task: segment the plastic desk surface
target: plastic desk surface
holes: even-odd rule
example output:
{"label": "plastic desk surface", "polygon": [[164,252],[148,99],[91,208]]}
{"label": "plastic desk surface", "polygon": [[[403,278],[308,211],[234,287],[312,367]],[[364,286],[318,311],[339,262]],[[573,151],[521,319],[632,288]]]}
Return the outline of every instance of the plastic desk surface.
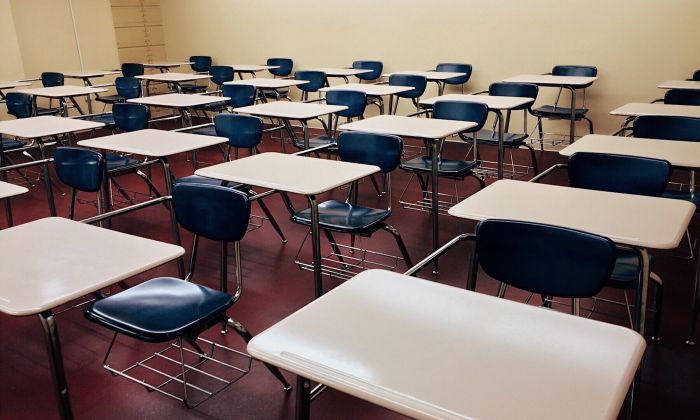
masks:
{"label": "plastic desk surface", "polygon": [[254,357],[336,389],[415,418],[469,419],[559,419],[568,412],[580,419],[615,419],[622,404],[646,345],[642,337],[630,329],[502,299],[383,270],[371,270],[363,272],[259,334],[248,344],[248,352]]}
{"label": "plastic desk surface", "polygon": [[363,92],[369,96],[382,96],[391,95],[415,89],[409,86],[403,86],[383,84],[371,84],[349,83],[348,84],[332,86],[319,89],[320,92],[326,92],[334,90],[351,90]]}
{"label": "plastic desk surface", "polygon": [[350,76],[372,72],[372,69],[363,69],[341,68],[315,68],[309,70],[315,71],[319,71],[323,72],[328,76]]}
{"label": "plastic desk surface", "polygon": [[467,73],[459,72],[452,72],[430,71],[417,71],[410,70],[406,71],[393,72],[383,75],[388,77],[392,75],[417,75],[424,76],[427,80],[432,81],[440,81],[456,77],[465,76]]}
{"label": "plastic desk surface", "polygon": [[0,121],[0,133],[15,137],[26,138],[36,138],[92,129],[102,127],[106,124],[101,123],[70,118],[53,116],[39,116],[12,120]]}
{"label": "plastic desk surface", "polygon": [[157,106],[177,108],[186,108],[203,105],[221,102],[224,102],[230,99],[229,97],[220,96],[202,95],[175,93],[169,93],[171,94],[166,94],[129,99],[128,102],[153,106]]}
{"label": "plastic desk surface", "polygon": [[677,89],[696,90],[700,90],[700,81],[682,80],[670,80],[662,83],[657,86],[658,88],[663,89]]}
{"label": "plastic desk surface", "polygon": [[304,195],[313,195],[323,193],[379,171],[378,167],[374,166],[278,153],[268,152],[247,157],[199,169],[194,173],[201,176],[293,193]]}
{"label": "plastic desk surface", "polygon": [[700,118],[700,106],[682,105],[674,105],[659,103],[629,103],[610,111],[611,115],[632,117],[652,115],[663,116],[676,116],[696,118]]}
{"label": "plastic desk surface", "polygon": [[81,71],[68,71],[63,73],[65,77],[74,78],[89,78],[100,77],[108,75],[112,75],[121,74],[121,71],[115,70],[85,70]]}
{"label": "plastic desk surface", "polygon": [[79,141],[77,145],[102,150],[107,150],[153,157],[163,157],[191,151],[227,142],[228,138],[188,133],[151,129],[146,129]]}
{"label": "plastic desk surface", "polygon": [[499,96],[461,94],[449,94],[421,100],[419,104],[428,105],[434,105],[435,102],[440,101],[466,101],[484,103],[491,109],[506,110],[515,108],[519,106],[534,102],[534,98],[521,97]]}
{"label": "plastic desk surface", "polygon": [[13,81],[5,80],[0,80],[0,89],[11,89],[16,87],[20,87],[29,86],[33,83],[29,82]]}
{"label": "plastic desk surface", "polygon": [[177,83],[178,82],[182,82],[199,80],[211,78],[213,76],[206,74],[196,74],[184,73],[169,72],[165,73],[161,73],[147,74],[136,76],[136,78],[150,81],[171,82]]}
{"label": "plastic desk surface", "polygon": [[412,117],[389,115],[380,115],[374,117],[345,124],[339,126],[339,130],[364,131],[385,134],[391,134],[399,136],[413,137],[429,139],[441,139],[456,133],[475,127],[477,124],[473,122]]}
{"label": "plastic desk surface", "polygon": [[253,72],[258,72],[266,70],[275,69],[279,68],[280,66],[261,65],[239,64],[232,64],[227,66],[234,67],[234,71]]}
{"label": "plastic desk surface", "polygon": [[18,92],[30,95],[43,97],[58,98],[79,96],[83,96],[105,92],[107,92],[107,89],[101,88],[95,88],[82,86],[64,85],[63,86],[43,87],[41,88],[25,89],[18,90]]}
{"label": "plastic desk surface", "polygon": [[5,262],[0,273],[0,311],[15,316],[36,314],[50,309],[160,265],[184,254],[182,247],[81,223],[63,218],[53,217],[38,220],[0,231],[0,252]]}
{"label": "plastic desk surface", "polygon": [[505,82],[522,83],[530,83],[545,86],[569,86],[573,87],[589,85],[597,80],[597,77],[569,76],[541,75],[531,74],[533,75],[519,75],[502,80]]}
{"label": "plastic desk surface", "polygon": [[309,82],[305,80],[285,79],[263,78],[252,78],[250,79],[240,80],[225,82],[224,85],[235,85],[240,84],[247,85],[251,85],[259,89],[263,88],[272,89],[277,89],[286,88],[297,85],[309,83]]}
{"label": "plastic desk surface", "polygon": [[29,191],[27,188],[9,183],[0,181],[0,199],[2,199],[18,195],[23,194]]}
{"label": "plastic desk surface", "polygon": [[448,213],[456,217],[480,221],[487,219],[507,219],[555,225],[579,230],[607,237],[619,244],[648,248],[663,249],[671,249],[678,246],[695,211],[695,207],[692,203],[680,200],[615,193],[528,182],[507,180],[499,180],[471,196],[449,209]]}
{"label": "plastic desk surface", "polygon": [[260,116],[299,120],[306,120],[333,113],[347,109],[347,106],[331,105],[316,103],[290,102],[288,101],[276,101],[238,108],[234,108],[234,112]]}
{"label": "plastic desk surface", "polygon": [[700,168],[700,142],[663,140],[656,139],[636,138],[593,134],[595,135],[586,135],[559,152],[562,156],[570,156],[577,152],[605,153],[634,156],[667,160],[675,167],[692,168]]}
{"label": "plastic desk surface", "polygon": [[189,61],[176,61],[174,62],[160,62],[142,63],[144,67],[151,68],[170,68],[189,65],[193,63]]}

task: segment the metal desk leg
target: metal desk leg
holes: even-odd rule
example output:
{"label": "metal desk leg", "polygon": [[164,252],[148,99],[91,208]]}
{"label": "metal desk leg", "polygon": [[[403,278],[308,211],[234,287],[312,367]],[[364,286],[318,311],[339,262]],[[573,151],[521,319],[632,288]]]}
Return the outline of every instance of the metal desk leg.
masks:
{"label": "metal desk leg", "polygon": [[[432,197],[431,201],[432,213],[432,226],[433,230],[432,235],[433,252],[439,248],[439,228],[438,205],[438,156],[440,149],[440,139],[434,139],[431,141],[432,151],[431,160],[432,168],[431,180],[432,186]],[[439,274],[438,258],[435,258],[433,268],[433,274]]]}
{"label": "metal desk leg", "polygon": [[[389,95],[389,105],[388,109],[390,114],[393,108],[394,96],[394,95]],[[383,103],[380,109],[380,114],[382,115],[385,113]]]}
{"label": "metal desk leg", "polygon": [[635,330],[643,336],[644,332],[645,321],[647,300],[647,293],[650,271],[649,255],[646,248],[639,248],[638,251],[642,264],[642,269],[638,283],[637,290],[635,308],[636,315],[635,318]]}
{"label": "metal desk leg", "polygon": [[311,213],[311,225],[312,247],[314,273],[314,294],[315,298],[322,296],[323,292],[321,259],[320,242],[320,236],[319,217],[318,204],[315,196],[312,195],[307,197],[310,205]]}
{"label": "metal desk leg", "polygon": [[695,345],[695,332],[699,306],[700,302],[700,256],[696,256],[696,266],[692,290],[688,338],[685,343],[688,345]]}
{"label": "metal desk leg", "polygon": [[576,95],[574,87],[567,86],[571,93],[571,101],[570,124],[570,145],[574,142],[575,133],[575,129],[576,113],[575,115],[576,107]]}
{"label": "metal desk leg", "polygon": [[[86,98],[88,110],[88,113],[91,114],[93,113],[92,100],[89,94],[88,96],[87,94]],[[84,84],[87,87],[91,87],[92,85],[88,78],[83,78]]]}
{"label": "metal desk leg", "polygon": [[494,110],[498,120],[498,132],[499,130],[498,139],[498,146],[497,179],[499,180],[503,179],[504,173],[504,133],[505,129],[504,128],[503,116],[501,110]]}
{"label": "metal desk leg", "polygon": [[309,380],[300,376],[297,377],[296,396],[296,403],[295,420],[308,420],[310,417],[311,389],[311,385]]}
{"label": "metal desk leg", "polygon": [[[52,185],[49,171],[48,162],[44,162],[42,165],[42,169],[46,190],[48,203],[51,216],[57,216],[56,209],[52,188]],[[40,159],[45,160],[46,158],[45,150],[45,146],[41,140],[42,139],[36,139],[37,145],[39,149],[40,153]]]}
{"label": "metal desk leg", "polygon": [[303,121],[299,120],[302,126],[303,136],[304,146],[304,150],[309,149],[309,140],[308,125],[307,121]]}
{"label": "metal desk leg", "polygon": [[60,418],[65,420],[73,418],[72,410],[69,397],[67,384],[60,347],[60,342],[53,312],[48,311],[38,314],[44,331],[49,359],[49,364],[52,375],[55,388],[55,393],[59,407]]}
{"label": "metal desk leg", "polygon": [[[181,241],[178,223],[175,214],[172,199],[168,205],[170,213],[173,238],[176,245],[181,245]],[[172,196],[172,181],[173,177],[169,167],[169,164],[166,157],[161,157],[160,161],[163,167],[166,187],[166,193],[168,196]],[[182,256],[177,259],[178,271],[179,276],[184,279],[185,273],[184,259]]]}

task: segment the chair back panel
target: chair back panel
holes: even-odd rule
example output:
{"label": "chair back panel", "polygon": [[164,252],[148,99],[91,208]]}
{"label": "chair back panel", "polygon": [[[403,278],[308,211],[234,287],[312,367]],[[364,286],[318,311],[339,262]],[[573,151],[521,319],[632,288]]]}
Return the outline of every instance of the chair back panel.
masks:
{"label": "chair back panel", "polygon": [[645,138],[673,140],[682,141],[700,141],[700,118],[696,118],[673,116],[656,116],[651,115],[638,117],[634,120],[633,127],[633,136]]}
{"label": "chair back panel", "polygon": [[246,193],[230,188],[221,186],[200,184],[176,184],[173,188],[172,194],[173,206],[177,221],[186,229],[195,234],[211,240],[229,242],[239,241],[243,238],[247,230],[250,214],[250,202]]}
{"label": "chair back panel", "polygon": [[696,70],[698,71],[695,71],[692,77],[692,80],[696,81],[700,81],[700,70]]}
{"label": "chair back panel", "polygon": [[[534,84],[520,83],[497,82],[491,84],[489,87],[489,96],[502,96],[521,97],[532,98],[536,100],[539,90],[538,86]],[[512,109],[516,110],[529,109],[534,102],[514,108]]]}
{"label": "chair back panel", "polygon": [[472,64],[454,63],[441,63],[436,66],[436,71],[441,72],[454,72],[465,73],[465,76],[459,76],[448,79],[447,78],[444,83],[457,85],[466,83],[470,79],[472,72]]}
{"label": "chair back panel", "polygon": [[44,72],[40,74],[43,87],[47,87],[64,86],[64,76],[62,73],[54,72]]}
{"label": "chair back panel", "polygon": [[302,84],[297,86],[300,90],[308,92],[315,92],[325,86],[326,78],[326,74],[320,71],[306,70],[302,70],[295,72],[295,80],[305,80],[309,83]]}
{"label": "chair back panel", "polygon": [[190,65],[193,71],[198,72],[207,72],[210,70],[212,63],[212,58],[209,56],[190,56],[189,60],[191,63]]}
{"label": "chair back panel", "polygon": [[479,262],[485,273],[499,281],[534,293],[562,297],[579,298],[593,296],[601,290],[608,279],[615,264],[616,253],[615,244],[608,238],[580,231],[554,226],[510,220],[486,220],[476,225],[476,248]]}
{"label": "chair back panel", "polygon": [[402,139],[398,136],[383,134],[360,132],[342,132],[337,139],[339,155],[342,161],[370,165],[374,165],[380,167],[380,172],[385,173],[393,171],[399,164],[403,147]]}
{"label": "chair back panel", "polygon": [[326,93],[326,103],[332,105],[337,105],[348,106],[347,110],[336,112],[336,115],[351,118],[362,116],[365,112],[367,101],[367,96],[364,92],[349,90],[331,90]]}
{"label": "chair back panel", "polygon": [[661,196],[666,188],[672,172],[672,165],[667,161],[647,158],[621,155],[579,152],[569,156],[568,167],[569,183],[571,187],[595,190],[649,196]]}
{"label": "chair back panel", "polygon": [[434,103],[432,111],[433,118],[440,119],[475,122],[477,126],[465,131],[468,132],[474,132],[480,130],[485,123],[488,116],[488,106],[482,103],[465,101],[443,101],[439,100]]}
{"label": "chair back panel", "polygon": [[589,77],[593,77],[597,76],[597,68],[593,66],[571,65],[558,65],[554,66],[551,73],[556,76],[572,76]]}
{"label": "chair back panel", "polygon": [[211,76],[211,81],[215,84],[221,86],[226,82],[234,80],[234,71],[233,67],[229,66],[211,66],[209,72]]}
{"label": "chair back panel", "polygon": [[149,110],[147,106],[141,104],[129,103],[117,103],[113,105],[112,111],[116,127],[124,131],[130,132],[148,128],[149,114]]}
{"label": "chair back panel", "polygon": [[371,81],[377,80],[382,75],[383,67],[383,63],[380,61],[359,60],[352,63],[352,68],[354,69],[371,70],[371,72],[357,74],[356,77],[362,80]]}
{"label": "chair back panel", "polygon": [[137,98],[141,96],[141,85],[140,80],[133,77],[119,77],[115,79],[115,85],[118,95],[126,99],[133,99]]}
{"label": "chair back panel", "polygon": [[223,96],[231,98],[227,102],[227,104],[234,108],[253,105],[255,102],[256,88],[252,85],[233,84],[235,85],[222,85],[222,92]]}
{"label": "chair back panel", "polygon": [[217,136],[228,138],[228,142],[232,147],[247,148],[255,148],[260,142],[262,137],[263,127],[263,122],[261,118],[255,116],[239,114],[231,114],[223,113],[215,116],[214,123]]}
{"label": "chair back panel", "polygon": [[269,69],[270,73],[276,76],[283,77],[288,76],[291,74],[293,67],[293,60],[289,58],[268,58],[266,64],[269,66],[280,66],[274,69]]}
{"label": "chair back panel", "polygon": [[700,106],[700,91],[696,90],[676,89],[668,90],[664,96],[664,103],[666,104],[683,105]]}
{"label": "chair back panel", "polygon": [[6,94],[6,104],[9,114],[17,118],[24,118],[31,117],[33,113],[32,98],[31,96],[23,93],[15,92],[10,92]]}
{"label": "chair back panel", "polygon": [[413,90],[402,92],[397,94],[398,97],[407,98],[418,98],[424,94],[427,84],[427,80],[424,76],[405,74],[394,74],[389,77],[388,85],[399,86],[408,86],[413,87]]}
{"label": "chair back panel", "polygon": [[101,154],[92,150],[74,147],[57,147],[54,151],[53,155],[55,170],[58,177],[63,183],[77,190],[87,192],[96,192],[101,188],[104,171],[104,161]]}
{"label": "chair back panel", "polygon": [[132,77],[144,75],[145,71],[144,65],[140,63],[124,63],[121,65],[121,69],[123,77]]}

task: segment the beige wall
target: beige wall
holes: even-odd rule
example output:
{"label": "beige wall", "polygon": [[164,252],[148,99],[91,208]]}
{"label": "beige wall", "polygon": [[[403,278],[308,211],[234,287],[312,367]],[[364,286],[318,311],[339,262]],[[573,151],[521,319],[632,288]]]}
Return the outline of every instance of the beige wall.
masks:
{"label": "beige wall", "polygon": [[3,42],[0,42],[0,71],[0,79],[11,80],[20,79],[24,77],[24,71],[22,59],[18,43],[9,0],[0,0],[0,38]]}
{"label": "beige wall", "polygon": [[[436,63],[451,61],[473,63],[474,73],[468,87],[471,91],[485,89],[489,83],[517,74],[547,72],[555,64],[589,64],[598,66],[600,79],[591,90],[588,98],[597,132],[611,132],[621,121],[606,114],[609,110],[629,101],[649,101],[662,95],[655,85],[666,79],[687,77],[700,66],[697,43],[700,38],[700,3],[696,0],[594,0],[582,3],[569,0],[357,0],[350,2],[319,0],[211,0],[204,2],[185,0],[162,0],[161,5],[168,58],[182,58],[194,54],[209,54],[219,63],[262,63],[269,56],[288,56],[294,59],[296,69],[324,66],[348,66],[354,59],[381,59],[387,71],[432,68]],[[436,88],[430,87],[427,95],[433,96]]]}

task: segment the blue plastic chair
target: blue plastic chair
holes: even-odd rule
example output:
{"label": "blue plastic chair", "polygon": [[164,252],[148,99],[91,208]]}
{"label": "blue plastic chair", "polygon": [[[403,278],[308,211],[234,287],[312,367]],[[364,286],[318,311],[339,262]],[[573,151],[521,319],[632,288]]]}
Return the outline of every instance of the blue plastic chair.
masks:
{"label": "blue plastic chair", "polygon": [[54,151],[53,155],[55,171],[59,180],[71,188],[71,194],[69,204],[69,218],[74,220],[74,211],[75,207],[76,191],[97,193],[97,206],[98,214],[101,214],[103,209],[100,192],[105,172],[105,163],[102,154],[91,150],[73,147],[57,147]]}
{"label": "blue plastic chair", "polygon": [[123,77],[132,77],[144,75],[145,71],[144,65],[140,63],[123,63],[121,66],[121,70]]}
{"label": "blue plastic chair", "polygon": [[[460,134],[460,138],[465,141],[476,141],[473,137],[484,125],[488,116],[488,107],[482,103],[462,101],[438,101],[433,105],[432,118],[476,122],[476,126]],[[467,177],[472,177],[478,181],[481,188],[485,186],[485,182],[472,171],[478,166],[478,161],[469,161],[446,159],[438,155],[438,176],[459,180],[463,180]],[[425,155],[401,163],[400,168],[406,171],[416,174],[421,185],[425,198],[429,193],[427,189],[427,182],[423,177],[432,175],[432,155]],[[469,139],[468,134],[472,134],[472,139]]]}
{"label": "blue plastic chair", "polygon": [[149,110],[147,106],[141,104],[129,103],[117,103],[113,105],[112,111],[116,127],[121,130],[128,132],[140,130],[148,128],[149,114]]}
{"label": "blue plastic chair", "polygon": [[[663,160],[621,155],[586,153],[579,152],[570,156],[568,163],[569,183],[571,187],[619,193],[659,197],[665,191],[672,172],[672,165],[667,161]],[[610,287],[627,290],[633,290],[637,288],[639,276],[642,268],[641,256],[633,249],[626,247],[617,247],[616,263],[610,278],[605,285]],[[651,276],[656,286],[656,315],[653,330],[653,338],[659,338],[663,293],[662,280],[653,272]]]}
{"label": "blue plastic chair", "polygon": [[[593,296],[600,292],[610,277],[615,264],[616,248],[614,242],[604,237],[572,229],[542,224],[507,220],[485,220],[478,224],[475,231],[476,239],[473,266],[477,262],[487,275],[501,282],[498,292],[498,297],[504,297],[508,285],[534,293],[573,299],[572,313],[579,316],[579,299]],[[474,285],[476,272],[472,269],[470,283]]]}
{"label": "blue plastic chair", "polygon": [[212,76],[211,81],[218,86],[219,89],[221,89],[223,84],[234,79],[234,71],[233,67],[229,66],[212,66],[209,71],[209,74]]}
{"label": "blue plastic chair", "polygon": [[394,86],[408,86],[413,87],[413,90],[397,93],[394,105],[394,109],[390,110],[391,114],[396,114],[398,108],[398,104],[401,98],[411,99],[417,111],[419,108],[419,99],[424,94],[427,84],[427,80],[424,76],[405,74],[394,74],[389,77],[388,84]]}
{"label": "blue plastic chair", "polygon": [[[118,293],[92,303],[85,312],[86,318],[114,332],[114,337],[121,334],[146,342],[159,343],[175,340],[180,347],[185,340],[201,355],[207,354],[199,347],[196,341],[199,334],[217,324],[222,324],[224,329],[229,326],[240,335],[247,344],[253,336],[241,323],[230,318],[226,311],[240,298],[242,291],[242,275],[240,243],[247,230],[250,213],[250,201],[246,194],[232,189],[219,186],[193,184],[189,185],[177,185],[173,188],[172,197],[175,215],[180,225],[194,234],[189,273],[185,280],[169,277],[161,277],[152,279]],[[197,250],[200,237],[220,242],[220,290],[216,290],[190,282],[194,273]],[[234,256],[236,264],[236,290],[232,296],[228,292],[228,242],[234,242]],[[105,358],[104,366],[115,375],[124,376],[139,383],[144,383],[109,365],[108,359],[112,349],[110,345]],[[271,373],[282,383],[285,390],[292,389],[278,369],[266,364]],[[191,401],[186,391],[180,399],[190,409],[214,395],[210,395],[199,401]],[[173,395],[160,390],[159,386],[147,387],[173,397]],[[188,372],[180,355],[181,371]],[[183,373],[181,377],[187,390],[187,376]]]}
{"label": "blue plastic chair", "polygon": [[5,101],[8,113],[18,119],[31,117],[33,115],[32,100],[31,95],[17,92],[10,92],[6,94]]}
{"label": "blue plastic chair", "polygon": [[[325,100],[327,104],[334,105],[347,106],[346,110],[335,112],[332,124],[328,131],[330,135],[325,135],[319,136],[309,139],[309,146],[312,148],[335,143],[336,141],[337,128],[340,117],[345,117],[349,122],[354,118],[362,119],[367,105],[367,96],[364,92],[349,90],[331,90],[326,93]],[[304,149],[304,144],[303,140],[296,140],[294,144],[298,149]],[[331,147],[325,150],[329,152],[334,152],[337,148]],[[321,120],[322,123],[326,124]]]}
{"label": "blue plastic chair", "polygon": [[[570,120],[571,116],[571,107],[563,107],[558,105],[559,98],[561,97],[562,89],[560,88],[554,105],[547,105],[541,106],[532,110],[533,115],[537,118],[537,125],[539,132],[541,143],[541,149],[543,149],[543,138],[544,136],[542,124],[542,119],[546,119],[561,120],[561,119]],[[552,70],[551,74],[557,76],[570,76],[593,77],[597,76],[597,68],[592,66],[568,65],[557,65]],[[586,116],[589,110],[586,106],[586,93],[585,89],[591,85],[588,85],[575,88],[583,90],[583,99],[582,108],[575,108],[574,113],[575,121],[584,120],[588,122],[590,135],[594,133],[593,121]]]}
{"label": "blue plastic chair", "polygon": [[265,63],[269,66],[278,66],[278,68],[269,69],[269,72],[275,77],[286,77],[290,75],[292,71],[293,67],[293,60],[289,58],[269,58]]}
{"label": "blue plastic chair", "polygon": [[[387,209],[380,209],[362,206],[357,204],[358,182],[352,184],[350,195],[346,201],[330,200],[318,204],[320,230],[324,231],[336,254],[340,254],[340,250],[331,232],[336,232],[350,234],[354,245],[354,236],[358,235],[368,237],[378,230],[382,229],[390,233],[395,239],[406,264],[410,267],[412,263],[408,252],[398,231],[385,222],[391,215],[391,173],[399,164],[403,146],[402,139],[396,136],[380,134],[359,132],[344,132],[339,135],[337,143],[339,156],[342,161],[378,166],[381,174],[386,174],[387,179],[388,205]],[[296,211],[287,200],[292,222],[311,227],[311,208]]]}
{"label": "blue plastic chair", "polygon": [[692,80],[695,81],[700,81],[700,70],[696,70],[698,71],[695,71],[692,77]]}
{"label": "blue plastic chair", "polygon": [[668,90],[664,96],[664,104],[683,105],[700,106],[700,91],[696,90],[676,89]]}
{"label": "blue plastic chair", "polygon": [[363,73],[355,75],[361,81],[359,82],[365,81],[372,82],[377,80],[381,77],[383,70],[383,63],[380,61],[363,60],[359,60],[352,63],[352,68],[355,69],[367,70],[371,70],[371,72]]}
{"label": "blue plastic chair", "polygon": [[[195,73],[207,73],[210,71],[212,64],[212,58],[209,56],[192,56],[188,59],[191,63],[190,66]],[[190,83],[179,83],[180,90],[184,93],[198,93],[206,91],[208,85],[199,85],[195,82]]]}
{"label": "blue plastic chair", "polygon": [[141,84],[140,80],[133,77],[117,77],[115,80],[116,95],[98,96],[97,95],[96,100],[102,102],[106,105],[109,104],[113,104],[121,102],[125,102],[129,99],[137,98],[141,96]]}
{"label": "blue plastic chair", "polygon": [[[533,102],[511,109],[506,112],[504,126],[505,132],[503,142],[504,147],[511,149],[517,149],[523,147],[527,148],[530,154],[531,162],[535,175],[539,173],[536,154],[534,148],[526,141],[529,136],[527,132],[527,116],[531,111],[532,105],[536,99],[539,91],[538,86],[533,84],[513,83],[499,82],[490,84],[488,92],[489,96],[504,96],[533,98]],[[491,130],[485,129],[480,130],[477,134],[477,138],[480,144],[484,144],[494,146],[498,146],[499,141],[496,127],[497,121],[494,121],[494,125]],[[523,133],[510,133],[509,129],[512,111],[519,111],[523,111],[524,116]],[[481,159],[477,148],[477,160]]]}
{"label": "blue plastic chair", "polygon": [[317,92],[326,85],[326,75],[323,71],[306,70],[296,71],[294,77],[297,80],[304,80],[308,81],[308,83],[297,85],[298,88],[302,91],[302,95],[301,100],[304,101],[308,100],[308,96],[309,92]]}
{"label": "blue plastic chair", "polygon": [[[54,72],[42,72],[40,78],[41,76],[42,87],[49,87],[64,86],[64,76],[62,73]],[[57,114],[61,113],[62,109],[60,107],[56,108],[53,107],[53,99],[49,97],[49,104],[48,108],[38,107],[37,105],[36,111],[36,115],[50,115]]]}
{"label": "blue plastic chair", "polygon": [[227,105],[233,109],[246,106],[254,105],[256,98],[256,89],[254,85],[236,84],[231,85],[223,85],[222,90],[223,96],[231,98],[227,101]]}
{"label": "blue plastic chair", "polygon": [[[5,103],[7,107],[7,113],[19,119],[33,116],[33,109],[32,96],[17,92],[8,92],[5,97]],[[0,134],[0,167],[7,165],[5,164],[13,165],[16,163],[6,154],[9,152],[19,152],[37,147],[33,142],[26,143],[22,139],[2,137]],[[14,171],[30,185],[34,185],[24,171],[18,169]],[[2,172],[0,180],[6,180],[7,172]],[[12,219],[10,213],[8,213],[8,220]]]}
{"label": "blue plastic chair", "polygon": [[461,85],[461,93],[464,93],[464,86],[469,80],[471,76],[472,72],[472,64],[454,63],[441,63],[436,66],[435,71],[440,72],[452,72],[465,73],[465,76],[459,76],[452,78],[444,80],[444,83],[450,85]]}

